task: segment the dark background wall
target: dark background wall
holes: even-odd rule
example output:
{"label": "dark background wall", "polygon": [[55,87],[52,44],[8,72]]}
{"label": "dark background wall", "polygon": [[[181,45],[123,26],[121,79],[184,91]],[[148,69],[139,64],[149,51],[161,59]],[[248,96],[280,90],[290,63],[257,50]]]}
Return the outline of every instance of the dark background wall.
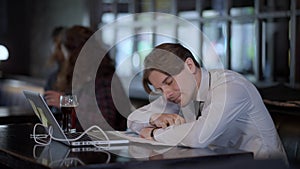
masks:
{"label": "dark background wall", "polygon": [[0,63],[0,69],[3,74],[10,74],[27,75],[39,78],[45,77],[50,68],[46,66],[46,63],[51,51],[51,38],[50,36],[53,29],[58,26],[71,26],[75,24],[89,25],[89,19],[86,1],[82,0],[41,0],[0,0],[0,25],[0,44],[7,46],[10,53],[9,59]]}
{"label": "dark background wall", "polygon": [[28,46],[29,46],[30,38],[28,33],[30,29],[29,5],[28,1],[5,0],[1,0],[0,5],[1,3],[1,22],[0,31],[1,29],[0,43],[8,48],[10,53],[10,59],[1,63],[1,70],[6,73],[14,73],[29,74],[29,69],[28,64],[30,64],[30,52]]}
{"label": "dark background wall", "polygon": [[[112,10],[111,6],[103,6],[101,7],[98,0],[0,0],[0,44],[7,46],[10,53],[9,60],[0,62],[0,73],[7,75],[26,75],[38,78],[45,78],[52,68],[46,66],[51,50],[51,33],[54,28],[58,26],[71,26],[77,24],[88,26],[97,27],[101,11],[108,10]],[[294,80],[299,84],[300,78],[300,57],[295,57],[295,61],[290,64],[289,51],[290,45],[288,32],[289,28],[289,20],[279,19],[267,25],[266,42],[266,50],[267,60],[270,64],[272,70],[266,81],[290,82],[290,76],[295,76]],[[277,11],[290,9],[290,1],[282,0],[275,1],[271,0],[260,1],[264,11],[272,10]],[[252,0],[243,1],[233,0],[234,4],[237,6],[253,4]],[[178,5],[180,9],[189,9],[190,5],[184,6],[189,3],[193,0],[186,1],[183,5],[181,0],[178,0]],[[296,43],[299,44],[299,19],[297,16],[296,37]],[[220,8],[223,1],[213,0],[213,8]],[[202,5],[206,8],[206,4],[211,4],[210,0],[205,0]],[[290,72],[290,65],[295,65],[295,72]],[[299,49],[296,45],[296,55],[299,56]],[[299,9],[300,2],[298,0],[297,9]],[[143,2],[141,1],[128,1],[131,2]],[[120,8],[120,12],[124,8]],[[93,23],[89,23],[91,19]]]}

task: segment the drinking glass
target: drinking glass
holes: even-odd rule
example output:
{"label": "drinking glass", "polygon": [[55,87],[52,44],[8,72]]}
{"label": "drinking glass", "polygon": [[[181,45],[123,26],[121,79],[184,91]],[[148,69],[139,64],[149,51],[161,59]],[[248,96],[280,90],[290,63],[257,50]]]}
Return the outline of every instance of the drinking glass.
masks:
{"label": "drinking glass", "polygon": [[77,118],[75,109],[78,105],[77,96],[75,95],[63,95],[61,96],[60,97],[60,106],[62,114],[62,127],[63,131],[67,133],[71,133],[76,132],[76,128]]}

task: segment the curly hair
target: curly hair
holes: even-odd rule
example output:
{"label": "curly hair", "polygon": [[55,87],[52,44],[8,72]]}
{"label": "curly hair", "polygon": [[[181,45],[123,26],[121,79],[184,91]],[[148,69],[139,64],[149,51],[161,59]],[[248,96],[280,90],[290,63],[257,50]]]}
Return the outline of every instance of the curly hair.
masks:
{"label": "curly hair", "polygon": [[[75,64],[80,52],[84,45],[94,33],[90,28],[82,26],[76,25],[74,26],[69,28],[64,31],[64,34],[62,38],[62,44],[65,48],[68,54],[67,60],[63,63],[61,71],[58,74],[55,86],[54,87],[57,91],[68,93],[72,91],[72,80],[74,68]],[[106,70],[110,72],[115,70],[114,65],[111,59],[110,58],[108,52],[102,61],[102,62],[99,67],[106,67],[102,70]],[[100,72],[98,72],[98,74],[102,73],[103,74],[107,73],[104,71]]]}

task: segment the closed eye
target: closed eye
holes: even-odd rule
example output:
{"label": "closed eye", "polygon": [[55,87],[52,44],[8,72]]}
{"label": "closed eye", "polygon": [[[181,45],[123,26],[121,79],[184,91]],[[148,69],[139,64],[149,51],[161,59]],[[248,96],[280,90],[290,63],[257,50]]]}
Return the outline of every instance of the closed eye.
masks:
{"label": "closed eye", "polygon": [[[163,87],[164,85],[169,86],[171,86],[173,84],[174,80],[172,76],[167,76],[162,82]],[[157,87],[159,88],[155,88],[153,91],[153,94],[158,95],[162,95],[164,91],[163,91],[162,87]]]}
{"label": "closed eye", "polygon": [[168,76],[163,82],[163,84],[168,85],[168,86],[172,84],[174,80],[173,79],[171,76]]}

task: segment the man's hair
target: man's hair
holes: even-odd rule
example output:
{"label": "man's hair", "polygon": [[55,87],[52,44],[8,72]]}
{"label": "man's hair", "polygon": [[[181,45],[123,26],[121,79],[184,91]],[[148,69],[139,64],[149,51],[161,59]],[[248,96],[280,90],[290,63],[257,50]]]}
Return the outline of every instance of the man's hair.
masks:
{"label": "man's hair", "polygon": [[158,71],[169,76],[171,76],[179,74],[184,68],[184,63],[187,58],[191,58],[196,66],[200,68],[199,64],[195,59],[192,53],[186,48],[180,44],[176,43],[163,43],[163,44],[156,46],[145,59],[144,64],[143,81],[143,85],[146,92],[149,93],[152,91],[149,85],[151,85],[149,78],[150,73],[154,70]]}

